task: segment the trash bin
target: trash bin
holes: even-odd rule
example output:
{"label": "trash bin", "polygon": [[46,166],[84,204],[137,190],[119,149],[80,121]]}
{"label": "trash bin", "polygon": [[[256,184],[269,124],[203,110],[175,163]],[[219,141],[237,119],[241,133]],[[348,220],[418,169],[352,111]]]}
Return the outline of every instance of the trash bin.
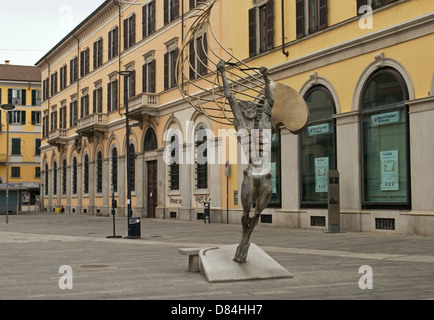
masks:
{"label": "trash bin", "polygon": [[208,223],[210,223],[210,203],[208,202],[204,202],[204,222],[205,224],[208,218]]}
{"label": "trash bin", "polygon": [[134,217],[133,217],[129,219],[128,233],[128,237],[131,238],[140,238],[141,236],[141,222],[140,218]]}

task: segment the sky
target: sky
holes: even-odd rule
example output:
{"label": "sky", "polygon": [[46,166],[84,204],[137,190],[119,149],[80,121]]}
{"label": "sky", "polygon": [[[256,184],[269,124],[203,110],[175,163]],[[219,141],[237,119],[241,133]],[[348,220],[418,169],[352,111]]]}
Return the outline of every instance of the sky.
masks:
{"label": "sky", "polygon": [[0,63],[3,64],[6,60],[10,60],[10,64],[17,65],[28,65],[33,66],[51,49],[71,31],[103,3],[106,0],[1,0],[0,21]]}

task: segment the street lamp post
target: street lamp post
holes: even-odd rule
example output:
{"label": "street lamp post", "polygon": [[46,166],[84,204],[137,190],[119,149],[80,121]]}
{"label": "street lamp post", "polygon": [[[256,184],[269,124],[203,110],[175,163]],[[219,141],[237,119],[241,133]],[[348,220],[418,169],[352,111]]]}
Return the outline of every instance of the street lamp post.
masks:
{"label": "street lamp post", "polygon": [[[125,112],[126,120],[126,152],[127,184],[127,215],[128,237],[133,236],[131,228],[130,219],[132,216],[131,192],[130,177],[130,152],[129,143],[130,129],[129,120],[128,99],[128,84],[123,87],[125,88],[124,97]],[[128,83],[129,79],[133,71],[120,71],[119,74],[124,77],[125,83]]]}
{"label": "street lamp post", "polygon": [[6,157],[6,224],[8,224],[8,213],[9,207],[8,209],[9,201],[9,116],[8,111],[11,111],[15,109],[15,106],[10,104],[4,104],[6,105],[1,105],[0,108],[5,111],[6,111],[6,124],[7,130]]}

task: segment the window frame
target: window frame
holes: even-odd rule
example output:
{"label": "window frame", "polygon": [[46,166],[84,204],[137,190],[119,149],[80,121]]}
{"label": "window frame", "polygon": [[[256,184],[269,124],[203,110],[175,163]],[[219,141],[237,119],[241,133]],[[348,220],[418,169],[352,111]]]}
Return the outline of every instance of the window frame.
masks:
{"label": "window frame", "polygon": [[[275,18],[274,10],[275,8],[274,0],[269,0],[256,5],[248,11],[249,21],[249,57],[253,57],[268,51],[272,50],[274,48],[275,32],[274,24]],[[264,15],[260,14],[264,12]]]}

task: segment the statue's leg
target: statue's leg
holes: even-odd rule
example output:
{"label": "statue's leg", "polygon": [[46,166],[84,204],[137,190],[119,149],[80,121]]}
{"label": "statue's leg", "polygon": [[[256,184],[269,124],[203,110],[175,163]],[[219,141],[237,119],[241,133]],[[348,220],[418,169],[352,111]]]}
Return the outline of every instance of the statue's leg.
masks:
{"label": "statue's leg", "polygon": [[247,254],[249,246],[250,245],[249,240],[251,232],[249,234],[249,230],[251,223],[250,212],[252,203],[252,199],[254,187],[253,180],[252,176],[248,174],[248,170],[244,171],[244,176],[242,185],[241,190],[241,200],[243,208],[243,215],[241,220],[242,226],[242,237],[240,242],[237,248],[234,259],[236,262],[243,263],[246,261]]}

